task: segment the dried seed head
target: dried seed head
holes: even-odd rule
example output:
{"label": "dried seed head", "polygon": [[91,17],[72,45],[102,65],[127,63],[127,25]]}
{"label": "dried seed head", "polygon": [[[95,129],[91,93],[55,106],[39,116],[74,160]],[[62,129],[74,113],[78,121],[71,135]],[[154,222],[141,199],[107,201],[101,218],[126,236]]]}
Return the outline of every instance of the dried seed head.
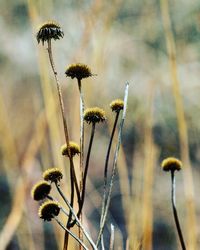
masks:
{"label": "dried seed head", "polygon": [[52,168],[50,169],[46,169],[48,170],[44,171],[43,176],[44,180],[54,182],[58,182],[62,179],[63,175],[60,169],[56,168]]}
{"label": "dried seed head", "polygon": [[122,111],[124,107],[124,103],[123,100],[119,99],[115,99],[117,100],[113,100],[110,104],[110,107],[113,112],[120,112],[121,109]]}
{"label": "dried seed head", "polygon": [[45,220],[49,221],[59,214],[60,210],[60,208],[58,202],[52,201],[47,201],[45,202],[39,207],[38,214],[40,218]]}
{"label": "dried seed head", "polygon": [[89,108],[85,110],[84,115],[84,119],[87,123],[91,124],[89,123],[97,123],[105,121],[106,117],[105,116],[105,111],[103,109],[96,107],[92,108]]}
{"label": "dried seed head", "polygon": [[[74,157],[77,153],[77,155],[80,154],[80,148],[78,144],[74,142],[70,141],[69,144],[71,156]],[[68,148],[66,144],[65,144],[61,147],[61,151],[62,155],[65,155],[69,157],[68,152]]]}
{"label": "dried seed head", "polygon": [[64,34],[59,24],[53,21],[48,21],[50,22],[46,22],[40,26],[36,35],[36,36],[38,43],[42,42],[43,46],[44,44],[44,42],[49,40],[52,39],[57,40],[63,37],[64,35]]}
{"label": "dried seed head", "polygon": [[182,162],[176,158],[172,157],[167,157],[169,158],[164,159],[161,164],[162,169],[165,171],[172,171],[179,170],[177,171],[181,170],[182,166]]}
{"label": "dried seed head", "polygon": [[65,73],[67,77],[76,78],[80,80],[84,78],[87,78],[92,76],[91,70],[90,69],[87,65],[79,63],[75,64],[71,64],[66,70]]}
{"label": "dried seed head", "polygon": [[51,188],[51,185],[46,181],[41,181],[37,183],[33,186],[33,187],[31,191],[31,195],[34,200],[38,201],[43,199],[47,197],[47,196],[50,192]]}

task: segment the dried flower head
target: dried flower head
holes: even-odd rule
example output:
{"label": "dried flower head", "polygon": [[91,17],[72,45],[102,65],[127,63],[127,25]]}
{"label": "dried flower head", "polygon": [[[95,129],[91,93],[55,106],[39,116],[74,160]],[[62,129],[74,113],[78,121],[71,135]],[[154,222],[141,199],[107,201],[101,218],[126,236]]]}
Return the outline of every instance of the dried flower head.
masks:
{"label": "dried flower head", "polygon": [[117,100],[113,100],[110,104],[110,107],[113,112],[120,112],[118,111],[123,110],[124,106],[124,101],[120,99],[115,99]]}
{"label": "dried flower head", "polygon": [[84,115],[84,120],[88,123],[97,123],[105,121],[106,117],[105,116],[105,111],[103,109],[96,107],[92,108],[89,108],[85,110]]}
{"label": "dried flower head", "polygon": [[84,78],[87,78],[92,76],[91,70],[90,69],[87,65],[79,63],[75,64],[71,64],[66,70],[65,73],[67,77],[76,78],[80,80]]}
{"label": "dried flower head", "polygon": [[162,169],[165,171],[172,171],[179,170],[177,171],[181,170],[182,166],[182,162],[176,158],[172,157],[167,157],[169,158],[164,159],[161,164]]}
{"label": "dried flower head", "polygon": [[44,171],[43,176],[44,180],[54,182],[58,182],[62,179],[63,175],[60,169],[56,168],[49,168],[51,169],[46,169],[48,170]]}
{"label": "dried flower head", "polygon": [[[77,155],[80,154],[80,148],[78,144],[74,142],[70,141],[69,144],[71,155],[73,158],[77,153]],[[67,144],[65,144],[61,147],[61,151],[62,155],[70,156],[68,154],[68,149]]]}
{"label": "dried flower head", "polygon": [[40,43],[40,40],[44,46],[44,42],[49,40],[52,39],[56,40],[61,38],[65,35],[64,34],[59,24],[53,21],[48,21],[50,22],[46,22],[40,26],[36,35],[36,36],[38,43]]}
{"label": "dried flower head", "polygon": [[47,197],[47,196],[50,192],[51,188],[51,185],[46,181],[41,181],[37,183],[33,186],[33,187],[31,191],[31,195],[34,200],[38,201],[43,199]]}
{"label": "dried flower head", "polygon": [[58,202],[52,201],[47,201],[45,202],[39,207],[38,214],[40,218],[48,221],[51,221],[51,219],[58,215],[60,211],[60,208]]}

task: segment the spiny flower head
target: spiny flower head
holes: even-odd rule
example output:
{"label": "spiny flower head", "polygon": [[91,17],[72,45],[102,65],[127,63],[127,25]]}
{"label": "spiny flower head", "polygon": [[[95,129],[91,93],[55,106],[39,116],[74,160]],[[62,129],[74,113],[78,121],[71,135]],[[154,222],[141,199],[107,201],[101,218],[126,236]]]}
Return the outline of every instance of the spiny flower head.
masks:
{"label": "spiny flower head", "polygon": [[87,123],[91,124],[89,123],[97,123],[105,121],[106,117],[105,115],[105,111],[103,109],[96,107],[92,108],[89,108],[85,110],[84,115],[84,119]]}
{"label": "spiny flower head", "polygon": [[47,197],[47,196],[50,192],[51,188],[51,185],[46,181],[40,181],[34,185],[31,191],[31,195],[34,200],[38,201],[43,199]]}
{"label": "spiny flower head", "polygon": [[61,170],[57,168],[49,168],[51,169],[46,169],[48,170],[44,171],[43,176],[44,180],[54,182],[58,182],[62,179],[63,175]]}
{"label": "spiny flower head", "polygon": [[172,157],[167,157],[169,158],[164,159],[161,164],[162,169],[165,171],[172,171],[179,170],[177,171],[181,170],[182,166],[182,162],[176,158]]}
{"label": "spiny flower head", "polygon": [[58,202],[52,201],[47,201],[45,202],[39,207],[38,214],[40,218],[45,220],[50,221],[56,216],[58,216],[58,215],[60,211],[60,207]]}
{"label": "spiny flower head", "polygon": [[[80,154],[80,148],[78,144],[74,142],[70,141],[69,144],[71,156],[74,157],[77,153],[77,155]],[[63,156],[64,155],[69,156],[68,151],[67,143],[66,145],[65,143],[61,148],[61,152]]]}
{"label": "spiny flower head", "polygon": [[124,104],[123,100],[119,99],[115,99],[117,100],[113,100],[110,104],[110,107],[113,112],[120,112],[118,111],[123,110],[124,106]]}
{"label": "spiny flower head", "polygon": [[80,80],[84,78],[87,78],[92,76],[91,70],[90,69],[87,65],[79,63],[75,64],[72,64],[68,67],[67,68],[65,72],[65,73],[67,77],[76,78]]}
{"label": "spiny flower head", "polygon": [[44,42],[49,40],[52,39],[56,40],[61,38],[65,35],[64,34],[59,24],[53,21],[48,21],[50,22],[46,22],[40,26],[36,35],[36,36],[38,43],[40,43],[40,40],[44,46]]}

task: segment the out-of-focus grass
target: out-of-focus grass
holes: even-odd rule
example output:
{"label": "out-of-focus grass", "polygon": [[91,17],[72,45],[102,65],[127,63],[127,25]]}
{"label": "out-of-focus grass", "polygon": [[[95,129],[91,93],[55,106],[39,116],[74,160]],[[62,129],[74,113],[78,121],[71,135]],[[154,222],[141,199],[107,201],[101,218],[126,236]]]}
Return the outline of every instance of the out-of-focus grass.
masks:
{"label": "out-of-focus grass", "polygon": [[[176,55],[171,58],[171,69],[168,65],[170,50],[165,41],[169,36],[162,23],[162,6],[159,1],[84,1],[43,1],[23,1],[0,2],[1,15],[0,24],[1,37],[0,60],[1,73],[0,80],[0,172],[1,176],[0,187],[2,198],[0,231],[0,250],[9,245],[8,249],[61,249],[63,234],[56,225],[44,224],[37,217],[37,205],[30,198],[30,189],[33,183],[40,178],[42,170],[57,165],[65,170],[64,189],[68,193],[69,174],[66,163],[60,155],[60,147],[64,141],[63,131],[56,90],[45,49],[37,45],[34,35],[38,24],[49,19],[56,19],[64,29],[65,38],[53,44],[55,59],[62,85],[71,139],[79,141],[79,103],[77,87],[73,80],[64,78],[64,70],[67,65],[74,62],[82,62],[88,64],[97,76],[83,82],[83,88],[87,107],[97,105],[106,109],[108,118],[107,126],[98,130],[91,160],[90,179],[88,183],[84,222],[95,238],[97,230],[102,193],[103,159],[108,141],[108,133],[112,118],[108,105],[112,99],[118,97],[122,98],[125,80],[130,82],[130,91],[128,111],[124,129],[123,146],[118,164],[118,169],[105,239],[109,240],[110,221],[116,226],[115,249],[122,249],[126,245],[135,250],[142,241],[145,249],[177,249],[176,236],[170,203],[169,177],[161,172],[159,165],[162,158],[170,155],[188,157],[183,171],[177,175],[177,203],[184,235],[189,244],[195,240],[190,237],[186,215],[194,216],[193,211],[196,210],[196,223],[199,219],[200,201],[196,192],[199,188],[199,166],[200,160],[199,125],[198,118],[200,114],[198,105],[199,81],[200,74],[199,51],[200,26],[199,15],[200,6],[197,0],[169,1],[169,12],[171,20],[171,30],[176,48]],[[186,155],[181,148],[186,143],[181,139],[184,123],[179,119],[182,112],[185,117],[185,133],[188,133],[188,145]],[[190,197],[184,195],[183,182],[186,188],[194,184],[194,203],[190,203]],[[173,97],[172,83],[179,79],[179,93]],[[176,108],[177,97],[182,99],[181,110]],[[197,237],[198,239],[200,230],[197,224]],[[73,240],[69,249],[74,249]],[[188,179],[193,174],[195,180]],[[188,202],[193,205],[188,209]],[[171,79],[171,71],[175,74]],[[200,246],[198,240],[196,250]],[[176,65],[172,65],[175,59]]]}

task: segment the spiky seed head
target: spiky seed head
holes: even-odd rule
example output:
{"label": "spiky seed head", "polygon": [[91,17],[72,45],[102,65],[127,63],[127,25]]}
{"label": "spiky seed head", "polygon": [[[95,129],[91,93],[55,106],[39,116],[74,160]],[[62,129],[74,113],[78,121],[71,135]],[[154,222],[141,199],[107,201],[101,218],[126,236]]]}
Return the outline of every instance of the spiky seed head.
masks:
{"label": "spiky seed head", "polygon": [[182,166],[182,162],[176,158],[174,157],[169,157],[165,159],[164,159],[161,164],[162,169],[165,171],[172,171],[179,170],[177,171],[181,170]]}
{"label": "spiky seed head", "polygon": [[[74,142],[70,141],[69,144],[71,156],[74,157],[77,153],[77,155],[80,154],[80,148],[78,144]],[[65,144],[61,147],[61,151],[62,155],[65,155],[69,157],[67,144]]]}
{"label": "spiky seed head", "polygon": [[60,211],[60,207],[58,202],[52,201],[47,201],[43,203],[39,208],[38,213],[39,217],[45,221],[51,221],[51,219],[53,219],[56,215],[57,217]]}
{"label": "spiky seed head", "polygon": [[92,108],[89,108],[85,110],[84,115],[84,119],[87,123],[91,124],[89,123],[95,123],[104,122],[106,120],[105,111],[103,109],[96,107]]}
{"label": "spiky seed head", "polygon": [[44,23],[39,27],[37,34],[36,35],[36,36],[38,43],[42,42],[43,46],[44,44],[44,42],[49,40],[52,39],[57,40],[63,37],[64,35],[64,34],[60,26],[57,22],[53,21],[49,21]]}
{"label": "spiky seed head", "polygon": [[110,107],[113,112],[120,112],[120,110],[123,110],[124,106],[124,101],[120,99],[115,99],[117,100],[113,100],[110,104]]}
{"label": "spiky seed head", "polygon": [[90,69],[87,65],[79,63],[75,63],[77,64],[72,64],[68,67],[67,68],[65,72],[66,76],[67,77],[76,78],[80,80],[84,78],[87,78],[92,76],[91,70]]}
{"label": "spiky seed head", "polygon": [[43,176],[44,180],[52,182],[58,182],[62,179],[63,175],[61,170],[57,168],[50,168],[43,172]]}
{"label": "spiky seed head", "polygon": [[46,181],[40,181],[36,183],[33,187],[31,191],[31,195],[34,200],[38,201],[43,199],[47,197],[47,195],[49,195],[51,189],[51,185]]}

